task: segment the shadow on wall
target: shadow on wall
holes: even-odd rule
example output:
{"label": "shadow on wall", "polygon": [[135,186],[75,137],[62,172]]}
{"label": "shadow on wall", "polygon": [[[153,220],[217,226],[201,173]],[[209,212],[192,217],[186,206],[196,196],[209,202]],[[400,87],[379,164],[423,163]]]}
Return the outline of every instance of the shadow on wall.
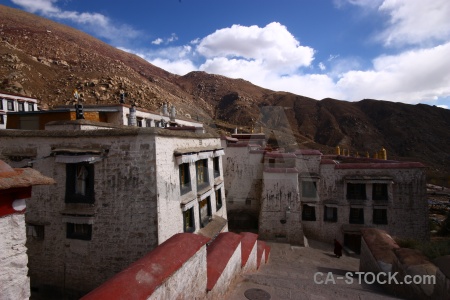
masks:
{"label": "shadow on wall", "polygon": [[258,233],[258,216],[251,212],[244,210],[232,210],[227,213],[228,219],[228,223],[229,231],[236,232],[244,232],[242,231],[249,232]]}

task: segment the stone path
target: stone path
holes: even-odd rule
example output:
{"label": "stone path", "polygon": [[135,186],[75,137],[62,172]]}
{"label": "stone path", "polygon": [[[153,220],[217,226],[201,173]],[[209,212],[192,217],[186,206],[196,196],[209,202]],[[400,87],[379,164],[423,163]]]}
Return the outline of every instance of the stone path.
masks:
{"label": "stone path", "polygon": [[[288,244],[268,243],[271,247],[271,252],[269,262],[261,267],[257,272],[242,275],[232,284],[225,299],[234,300],[247,299],[243,294],[250,289],[262,289],[270,294],[271,300],[280,299],[305,299],[309,300],[342,299],[399,299],[386,294],[380,285],[359,284],[355,275],[353,284],[346,284],[345,279],[346,272],[356,272],[359,268],[359,258],[344,256],[340,258],[334,257],[332,245],[309,240],[310,247],[292,247]],[[330,271],[327,284],[316,284],[313,279],[316,272],[321,272],[324,276],[316,276],[317,281],[326,281]],[[336,278],[343,277],[343,279]]]}

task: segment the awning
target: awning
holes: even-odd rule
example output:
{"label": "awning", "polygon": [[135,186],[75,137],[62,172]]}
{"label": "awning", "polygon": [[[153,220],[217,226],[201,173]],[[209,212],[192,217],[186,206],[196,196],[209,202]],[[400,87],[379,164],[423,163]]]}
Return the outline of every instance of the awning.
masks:
{"label": "awning", "polygon": [[216,157],[224,155],[225,153],[223,149],[219,150],[214,151],[214,157]]}
{"label": "awning", "polygon": [[62,217],[62,222],[65,223],[84,224],[94,224],[94,217],[90,217],[72,216],[66,216],[66,215]]}
{"label": "awning", "polygon": [[55,159],[55,162],[60,163],[80,163],[85,162],[94,163],[102,159],[103,158],[97,155],[57,155]]}
{"label": "awning", "polygon": [[209,152],[202,152],[198,153],[198,159],[200,160],[209,158],[213,157],[213,152],[211,151],[207,151]]}
{"label": "awning", "polygon": [[180,164],[194,162],[198,160],[198,155],[196,154],[185,154],[187,155],[176,156],[176,161],[177,165],[182,165]]}

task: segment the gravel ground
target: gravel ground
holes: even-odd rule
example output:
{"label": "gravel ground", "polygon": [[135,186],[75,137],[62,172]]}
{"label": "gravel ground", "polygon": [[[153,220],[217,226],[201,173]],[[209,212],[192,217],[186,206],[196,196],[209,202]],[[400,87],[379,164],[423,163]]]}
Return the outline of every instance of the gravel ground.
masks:
{"label": "gravel ground", "polygon": [[[309,299],[313,300],[332,299],[398,299],[387,294],[380,285],[359,284],[355,276],[353,284],[347,284],[345,274],[349,272],[355,272],[359,270],[359,258],[345,255],[339,258],[334,257],[332,245],[309,240],[309,247],[293,247],[288,244],[268,243],[271,247],[269,262],[263,266],[256,272],[239,276],[230,288],[225,299],[233,300],[248,299],[244,294],[250,289],[259,289],[270,294],[270,299]],[[253,300],[269,299],[264,296],[264,292],[253,293]],[[316,280],[325,282],[328,278],[327,284],[316,284],[313,278],[318,271],[324,275],[317,275]]]}

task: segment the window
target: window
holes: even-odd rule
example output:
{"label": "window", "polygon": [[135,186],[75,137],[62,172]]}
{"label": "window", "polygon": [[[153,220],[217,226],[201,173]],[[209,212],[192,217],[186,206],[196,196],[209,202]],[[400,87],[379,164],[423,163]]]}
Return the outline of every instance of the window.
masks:
{"label": "window", "polygon": [[317,182],[311,181],[302,181],[302,196],[305,197],[314,198],[317,196],[316,183]]}
{"label": "window", "polygon": [[358,184],[351,183],[347,183],[347,199],[350,200],[366,200],[366,185],[364,184],[356,183]]}
{"label": "window", "polygon": [[3,110],[3,100],[5,99],[0,99],[0,110]]}
{"label": "window", "polygon": [[0,124],[4,124],[5,123],[4,120],[4,115],[2,114],[0,114]]}
{"label": "window", "polygon": [[324,221],[329,222],[337,222],[337,207],[334,207],[324,206]]}
{"label": "window", "polygon": [[83,224],[67,223],[67,232],[66,237],[69,239],[87,240],[91,240],[92,236],[92,225],[90,224]]}
{"label": "window", "polygon": [[12,100],[8,100],[7,103],[7,110],[10,111],[14,111],[14,101]]}
{"label": "window", "polygon": [[216,202],[216,211],[218,211],[222,206],[222,194],[221,189],[217,189],[215,192]]}
{"label": "window", "polygon": [[25,109],[25,103],[23,102],[18,102],[18,111],[24,111]]}
{"label": "window", "polygon": [[207,159],[202,159],[204,160],[198,160],[196,163],[196,167],[197,185],[199,187],[205,185],[209,183],[208,178]]}
{"label": "window", "polygon": [[137,118],[137,126],[139,127],[143,127],[143,119],[141,118]]}
{"label": "window", "polygon": [[349,221],[350,224],[364,224],[364,209],[362,208],[350,208],[350,212]]}
{"label": "window", "polygon": [[45,235],[45,229],[44,225],[27,224],[26,226],[27,230],[27,236],[30,237],[31,237],[36,240],[43,240]]}
{"label": "window", "polygon": [[302,216],[302,220],[305,221],[316,221],[315,208],[316,207],[309,205],[305,204],[303,205]]}
{"label": "window", "polygon": [[212,216],[211,208],[210,197],[208,197],[199,202],[199,208],[200,224],[201,228],[205,227],[209,222]]}
{"label": "window", "polygon": [[181,195],[182,195],[190,191],[191,191],[190,175],[189,168],[189,163],[184,163],[180,165],[179,166],[180,188]]}
{"label": "window", "polygon": [[28,105],[28,111],[34,111],[34,107],[33,103],[29,102]]}
{"label": "window", "polygon": [[269,158],[268,162],[269,164],[269,168],[275,168],[275,159],[273,158]]}
{"label": "window", "polygon": [[373,183],[372,198],[374,200],[383,200],[387,201],[388,199],[388,193],[387,184],[379,184],[375,183],[374,185]]}
{"label": "window", "polygon": [[195,231],[194,211],[193,207],[192,206],[191,208],[186,210],[187,211],[183,211],[184,232],[189,232],[191,233]]}
{"label": "window", "polygon": [[213,160],[214,173],[214,177],[216,178],[220,176],[220,166],[219,161],[220,157],[214,157]]}
{"label": "window", "polygon": [[387,224],[387,209],[374,209],[373,212],[373,223],[376,224]]}
{"label": "window", "polygon": [[65,203],[94,203],[94,165],[85,163],[78,163],[74,164],[66,164],[66,192]]}
{"label": "window", "polygon": [[146,119],[146,127],[151,127],[152,123],[152,120],[150,119]]}

